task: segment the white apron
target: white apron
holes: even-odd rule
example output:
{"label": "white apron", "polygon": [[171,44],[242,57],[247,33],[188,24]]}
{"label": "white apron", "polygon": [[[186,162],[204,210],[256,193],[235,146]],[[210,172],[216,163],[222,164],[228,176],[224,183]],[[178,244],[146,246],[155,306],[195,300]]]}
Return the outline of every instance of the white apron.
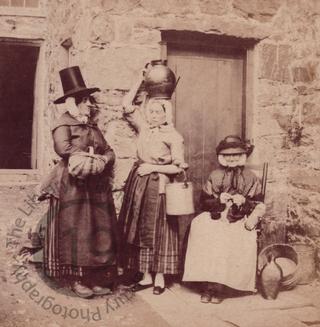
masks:
{"label": "white apron", "polygon": [[204,212],[196,217],[192,222],[188,242],[183,281],[199,281],[220,283],[235,289],[245,291],[255,291],[255,285],[257,254],[257,233],[255,230],[251,231],[246,230],[244,226],[245,219],[232,223],[227,222],[225,210],[219,220],[212,220],[209,212]]}

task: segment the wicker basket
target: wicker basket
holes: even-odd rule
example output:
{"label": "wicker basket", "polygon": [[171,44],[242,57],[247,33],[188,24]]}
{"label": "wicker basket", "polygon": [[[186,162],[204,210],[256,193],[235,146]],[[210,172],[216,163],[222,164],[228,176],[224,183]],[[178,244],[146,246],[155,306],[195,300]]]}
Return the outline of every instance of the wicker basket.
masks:
{"label": "wicker basket", "polygon": [[75,152],[71,155],[69,159],[68,168],[69,174],[79,179],[83,179],[90,175],[97,175],[101,173],[104,169],[105,165],[104,161],[94,155],[93,148],[89,146],[89,152],[85,152],[83,151],[79,152]]}
{"label": "wicker basket", "polygon": [[308,284],[312,282],[316,277],[316,259],[315,261],[316,253],[315,249],[312,245],[301,243],[293,243],[292,245],[298,255],[298,258],[299,262],[297,272],[298,284]]}

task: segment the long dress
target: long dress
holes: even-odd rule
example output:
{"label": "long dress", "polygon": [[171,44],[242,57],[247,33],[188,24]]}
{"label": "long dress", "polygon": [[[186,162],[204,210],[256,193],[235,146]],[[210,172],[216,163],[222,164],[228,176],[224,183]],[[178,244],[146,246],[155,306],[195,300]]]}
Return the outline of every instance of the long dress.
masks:
{"label": "long dress", "polygon": [[[50,195],[50,205],[47,217],[47,229],[44,250],[44,270],[46,275],[59,279],[70,276],[77,277],[82,277],[91,272],[104,271],[111,277],[115,274],[116,268],[117,242],[117,221],[110,183],[110,178],[114,156],[113,151],[107,143],[98,127],[92,123],[82,124],[68,113],[64,113],[58,120],[52,130],[55,151],[62,158],[42,184],[42,192]],[[109,156],[109,162],[102,173],[98,175],[89,175],[84,181],[72,176],[68,173],[68,160],[71,153],[78,151],[87,151],[89,146],[94,147],[94,153]]]}
{"label": "long dress", "polygon": [[[192,222],[189,235],[184,270],[183,281],[196,282],[213,282],[225,285],[237,290],[246,291],[255,291],[256,264],[257,256],[257,234],[256,230],[249,231],[245,227],[246,215],[232,222],[228,218],[228,209],[226,208],[220,213],[205,211],[196,217]],[[260,197],[261,189],[260,182],[253,172],[245,168],[239,167],[235,169],[227,169],[223,168],[215,170],[211,173],[203,189],[204,194],[215,203],[213,211],[222,206],[218,204],[219,195],[223,192],[227,192],[233,194],[237,193],[241,194],[248,200],[253,200]]]}
{"label": "long dress", "polygon": [[167,217],[165,203],[165,184],[169,181],[169,177],[163,174],[155,173],[139,177],[137,170],[141,163],[159,164],[174,164],[180,162],[184,162],[184,155],[183,138],[175,129],[171,124],[166,124],[159,127],[151,128],[137,115],[130,115],[131,122],[138,128],[139,132],[137,142],[137,155],[139,160],[133,167],[127,179],[124,191],[124,197],[119,217],[119,230],[121,237],[121,262],[123,267],[140,271],[141,272],[156,272],[168,274],[177,274],[179,270],[178,225],[174,217]]}

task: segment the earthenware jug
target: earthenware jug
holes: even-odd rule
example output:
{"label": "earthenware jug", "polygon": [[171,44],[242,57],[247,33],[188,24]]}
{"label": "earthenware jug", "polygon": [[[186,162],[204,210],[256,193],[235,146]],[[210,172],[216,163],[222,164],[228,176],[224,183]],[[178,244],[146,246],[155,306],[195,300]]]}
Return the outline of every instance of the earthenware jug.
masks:
{"label": "earthenware jug", "polygon": [[274,256],[276,264],[280,266],[283,275],[281,281],[281,290],[288,290],[293,288],[298,284],[299,278],[297,273],[297,269],[299,264],[298,255],[296,251],[292,245],[279,243],[275,243],[269,245],[262,249],[258,256],[258,270],[260,275],[263,268],[266,264],[268,262],[268,258],[271,253]]}
{"label": "earthenware jug", "polygon": [[161,98],[170,99],[175,88],[176,84],[176,79],[175,75],[171,69],[167,65],[167,60],[154,60],[149,64],[147,65],[145,75],[144,82],[144,86],[150,97],[157,97]]}
{"label": "earthenware jug", "polygon": [[275,258],[271,252],[269,255],[268,253],[268,261],[264,266],[261,271],[260,278],[260,290],[263,297],[268,300],[277,298],[281,286],[281,282],[283,274],[281,269],[279,265],[275,262]]}

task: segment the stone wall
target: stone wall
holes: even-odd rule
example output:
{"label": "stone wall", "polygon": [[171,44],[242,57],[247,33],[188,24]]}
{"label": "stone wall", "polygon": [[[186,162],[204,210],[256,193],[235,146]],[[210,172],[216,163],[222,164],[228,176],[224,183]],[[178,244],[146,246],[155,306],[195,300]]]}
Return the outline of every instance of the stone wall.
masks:
{"label": "stone wall", "polygon": [[[64,108],[55,109],[51,101],[61,94],[61,89],[58,71],[69,63],[80,65],[88,85],[98,85],[102,90],[98,97],[101,110],[100,124],[117,155],[117,161],[114,188],[120,191],[134,158],[135,151],[132,139],[135,133],[122,118],[120,103],[124,90],[129,88],[135,76],[146,62],[160,57],[161,30],[185,30],[255,39],[259,40],[253,51],[254,61],[254,79],[252,124],[249,135],[254,139],[257,150],[253,159],[260,162],[268,161],[270,166],[267,193],[269,228],[285,223],[289,212],[290,218],[300,219],[308,234],[316,241],[320,240],[319,194],[320,171],[319,155],[320,127],[319,95],[320,75],[320,50],[318,40],[320,25],[320,3],[315,0],[165,0],[72,0],[67,1],[49,1],[48,12],[48,58],[49,98],[48,112],[59,114]],[[65,50],[60,44],[69,39],[69,51]],[[121,200],[121,193],[114,192],[119,204]]]}

